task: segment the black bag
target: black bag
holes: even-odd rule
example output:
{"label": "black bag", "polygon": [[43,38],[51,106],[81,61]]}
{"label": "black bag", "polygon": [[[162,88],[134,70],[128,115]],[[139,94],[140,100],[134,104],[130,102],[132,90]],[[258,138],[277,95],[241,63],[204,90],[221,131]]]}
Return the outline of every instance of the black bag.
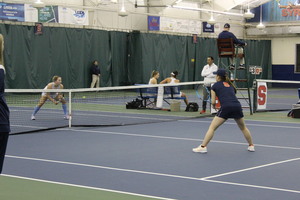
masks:
{"label": "black bag", "polygon": [[137,109],[142,107],[142,100],[137,98],[136,99],[126,103],[126,109]]}
{"label": "black bag", "polygon": [[190,112],[197,112],[199,108],[198,104],[196,102],[192,102],[188,104],[185,111]]}
{"label": "black bag", "polygon": [[286,115],[289,117],[296,118],[300,118],[300,108],[296,109],[294,109],[290,110],[288,114]]}

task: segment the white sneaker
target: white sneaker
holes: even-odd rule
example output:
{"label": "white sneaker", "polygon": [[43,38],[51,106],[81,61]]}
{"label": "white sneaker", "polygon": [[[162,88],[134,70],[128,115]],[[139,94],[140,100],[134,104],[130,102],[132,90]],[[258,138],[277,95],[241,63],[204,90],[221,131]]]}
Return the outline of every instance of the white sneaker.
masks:
{"label": "white sneaker", "polygon": [[31,120],[35,120],[35,116],[33,114],[31,117]]}
{"label": "white sneaker", "polygon": [[192,152],[201,153],[207,153],[207,147],[201,147],[201,145],[196,148],[191,149],[194,151]]}
{"label": "white sneaker", "polygon": [[64,119],[69,120],[69,115],[65,115],[64,118]]}
{"label": "white sneaker", "polygon": [[254,145],[250,145],[252,146],[248,146],[248,151],[252,152],[256,152],[255,151]]}

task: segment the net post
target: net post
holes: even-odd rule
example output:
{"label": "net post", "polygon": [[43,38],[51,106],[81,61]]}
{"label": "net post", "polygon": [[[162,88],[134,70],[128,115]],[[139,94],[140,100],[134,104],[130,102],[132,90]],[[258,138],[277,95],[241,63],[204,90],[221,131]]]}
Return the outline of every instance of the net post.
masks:
{"label": "net post", "polygon": [[257,107],[257,88],[258,90],[257,85],[258,85],[257,82],[256,77],[253,81],[253,113],[256,113]]}
{"label": "net post", "polygon": [[68,96],[69,94],[69,128],[73,127],[72,126],[72,102],[71,95],[72,97],[72,92],[70,89]]}

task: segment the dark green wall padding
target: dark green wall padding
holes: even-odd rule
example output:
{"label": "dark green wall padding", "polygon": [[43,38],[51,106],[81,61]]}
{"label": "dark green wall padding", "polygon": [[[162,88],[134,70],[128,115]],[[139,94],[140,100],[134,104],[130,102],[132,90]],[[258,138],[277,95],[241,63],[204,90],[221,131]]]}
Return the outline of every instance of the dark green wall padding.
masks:
{"label": "dark green wall padding", "polygon": [[[179,71],[179,78],[182,82],[204,80],[201,76],[201,71],[206,62],[207,56],[214,56],[216,65],[218,62],[218,56],[216,43],[216,39],[210,38],[198,38],[198,42],[194,45],[192,36],[180,36],[134,32],[130,33],[124,32],[68,28],[44,27],[44,35],[34,35],[34,27],[17,25],[0,24],[0,33],[5,37],[5,43],[4,60],[7,73],[6,78],[6,88],[15,89],[30,89],[43,88],[47,83],[51,81],[52,76],[57,75],[62,77],[65,88],[82,88],[89,87],[91,79],[90,70],[90,66],[93,60],[99,60],[101,71],[101,87],[127,85],[138,83],[148,83],[152,71],[157,69],[160,73],[160,79],[159,81],[169,76],[171,72],[175,70]],[[258,65],[263,67],[263,74],[261,78],[270,78],[271,74],[271,40],[249,40],[246,48],[247,56],[247,63],[251,65]]]}

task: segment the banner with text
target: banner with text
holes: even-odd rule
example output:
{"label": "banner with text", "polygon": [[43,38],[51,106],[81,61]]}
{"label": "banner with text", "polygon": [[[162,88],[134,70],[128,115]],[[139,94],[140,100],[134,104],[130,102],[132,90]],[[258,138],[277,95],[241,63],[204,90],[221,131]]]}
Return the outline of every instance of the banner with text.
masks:
{"label": "banner with text", "polygon": [[4,3],[0,3],[0,19],[2,20],[6,20],[15,21],[24,22],[25,19],[24,14],[24,4],[16,4]]}
{"label": "banner with text", "polygon": [[200,34],[201,34],[201,22],[199,21],[193,20],[175,19],[165,17],[161,17],[160,20],[160,31],[172,32],[183,33]]}
{"label": "banner with text", "polygon": [[0,3],[0,20],[4,20],[24,22],[55,23],[73,24],[80,25],[89,25],[89,18],[88,11],[83,10],[79,9],[75,9],[58,6],[47,6],[43,8],[36,8],[29,4],[20,4],[4,3]]}
{"label": "banner with text", "polygon": [[88,19],[89,21],[88,11],[69,8],[63,7],[58,7],[59,21],[59,23],[71,24],[84,25],[88,25],[89,23]]}
{"label": "banner with text", "polygon": [[[262,21],[267,22],[289,21],[299,21],[300,19],[300,0],[273,0],[269,2],[262,5]],[[255,16],[253,19],[247,20],[247,22],[259,22],[260,20],[260,7],[255,8],[251,11],[254,12]]]}
{"label": "banner with text", "polygon": [[158,16],[148,16],[148,30],[153,31],[159,31],[160,29],[160,17]]}

